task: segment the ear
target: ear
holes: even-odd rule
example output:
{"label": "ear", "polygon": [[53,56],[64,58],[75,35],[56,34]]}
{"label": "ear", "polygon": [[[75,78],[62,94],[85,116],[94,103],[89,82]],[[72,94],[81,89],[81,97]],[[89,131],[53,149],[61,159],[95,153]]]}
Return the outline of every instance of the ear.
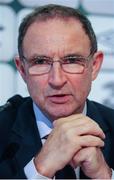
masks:
{"label": "ear", "polygon": [[25,82],[26,82],[26,73],[25,69],[24,64],[20,58],[18,57],[20,56],[16,56],[14,60],[16,67],[18,71],[22,77]]}
{"label": "ear", "polygon": [[103,60],[103,52],[101,51],[99,51],[95,53],[93,57],[92,71],[92,80],[95,80],[101,68],[101,67]]}

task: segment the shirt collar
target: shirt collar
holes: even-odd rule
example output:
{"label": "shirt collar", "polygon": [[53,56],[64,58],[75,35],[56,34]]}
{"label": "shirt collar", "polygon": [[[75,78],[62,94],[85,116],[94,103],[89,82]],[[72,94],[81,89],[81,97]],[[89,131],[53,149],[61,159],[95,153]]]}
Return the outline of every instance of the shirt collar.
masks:
{"label": "shirt collar", "polygon": [[33,108],[35,115],[37,125],[41,139],[49,134],[51,133],[49,132],[51,132],[53,128],[53,124],[51,122],[42,112],[34,102],[33,103]]}
{"label": "shirt collar", "polygon": [[[35,115],[37,125],[41,139],[48,135],[49,134],[50,134],[53,128],[53,124],[51,122],[42,112],[37,105],[33,102],[33,108]],[[87,111],[87,104],[86,102],[82,113],[85,115],[86,115]]]}

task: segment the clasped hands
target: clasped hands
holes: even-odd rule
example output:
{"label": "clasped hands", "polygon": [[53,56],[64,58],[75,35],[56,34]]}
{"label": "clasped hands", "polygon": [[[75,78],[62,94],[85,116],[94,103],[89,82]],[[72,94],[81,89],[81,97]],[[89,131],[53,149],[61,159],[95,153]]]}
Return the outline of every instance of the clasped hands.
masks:
{"label": "clasped hands", "polygon": [[101,149],[104,145],[105,134],[104,134],[102,130],[97,123],[88,117],[82,114],[78,114],[76,115],[72,115],[68,117],[58,119],[53,122],[54,127],[53,129],[41,150],[36,156],[34,160],[35,166],[39,173],[47,177],[52,178],[58,170],[62,169],[66,164],[70,164],[73,168],[75,168],[79,166],[88,177],[94,179],[110,179],[111,177],[111,170],[108,166],[105,160],[101,151]]}

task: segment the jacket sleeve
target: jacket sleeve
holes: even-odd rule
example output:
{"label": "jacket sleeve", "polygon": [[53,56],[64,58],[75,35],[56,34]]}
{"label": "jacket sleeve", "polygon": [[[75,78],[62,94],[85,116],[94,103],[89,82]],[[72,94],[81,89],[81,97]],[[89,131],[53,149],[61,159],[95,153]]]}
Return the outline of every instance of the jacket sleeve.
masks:
{"label": "jacket sleeve", "polygon": [[9,142],[9,138],[11,134],[11,130],[15,121],[17,113],[18,108],[22,103],[24,99],[21,96],[17,95],[9,99],[5,105],[0,107],[0,179],[26,179],[25,172],[24,174],[24,169],[19,169],[15,158],[13,158],[13,153],[15,153],[17,148],[16,145],[13,145],[13,149],[10,145],[10,147],[8,147]]}
{"label": "jacket sleeve", "polygon": [[24,172],[24,169],[18,169],[18,171],[15,171],[15,166],[14,168],[13,160],[5,160],[2,162],[0,162],[0,179],[27,179]]}

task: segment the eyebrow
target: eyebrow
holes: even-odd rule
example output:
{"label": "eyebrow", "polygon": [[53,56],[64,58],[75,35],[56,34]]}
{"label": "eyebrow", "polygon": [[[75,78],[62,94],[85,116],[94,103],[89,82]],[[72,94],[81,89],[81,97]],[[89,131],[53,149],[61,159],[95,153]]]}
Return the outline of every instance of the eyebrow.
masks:
{"label": "eyebrow", "polygon": [[49,57],[44,55],[38,54],[32,54],[34,55],[30,56],[29,60],[33,60],[33,59],[38,57],[41,58],[51,58]]}
{"label": "eyebrow", "polygon": [[72,54],[68,54],[61,58],[64,58],[75,57],[79,57],[77,58],[82,57],[83,59],[84,56],[78,53],[70,53]]}
{"label": "eyebrow", "polygon": [[[30,56],[31,57],[27,59],[32,60],[35,58],[40,57],[38,58],[42,57],[41,58],[53,59],[54,58],[41,54],[32,54],[34,55]],[[70,53],[62,57],[59,58],[61,59],[71,57],[85,57],[78,53]]]}

